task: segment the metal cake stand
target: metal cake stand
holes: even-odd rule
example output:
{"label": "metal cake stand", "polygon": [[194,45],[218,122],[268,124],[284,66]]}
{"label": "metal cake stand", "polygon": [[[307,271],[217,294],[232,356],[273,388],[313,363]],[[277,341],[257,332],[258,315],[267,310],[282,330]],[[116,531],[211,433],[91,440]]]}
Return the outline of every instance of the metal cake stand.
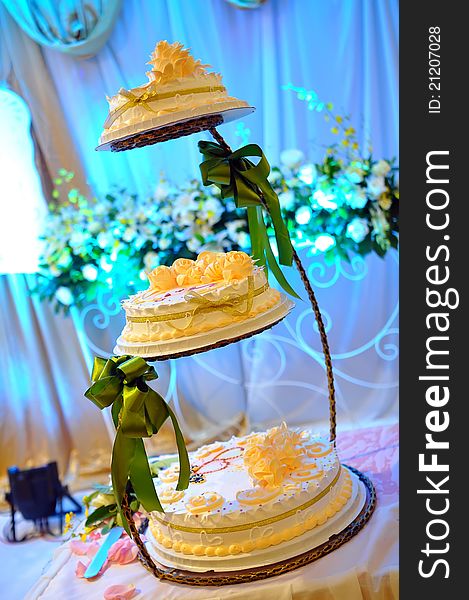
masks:
{"label": "metal cake stand", "polygon": [[[131,535],[139,550],[139,559],[145,568],[159,579],[194,586],[218,586],[251,582],[283,574],[308,564],[332,552],[355,536],[365,525],[373,513],[376,503],[376,494],[373,484],[367,476],[354,468],[348,467],[358,478],[364,487],[366,499],[360,513],[340,532],[330,537],[328,541],[295,557],[261,567],[228,572],[195,572],[165,566],[152,558],[140,536],[133,520],[127,496],[124,497],[122,508],[130,529]],[[230,147],[215,127],[224,122],[223,115],[210,115],[172,124],[139,134],[116,142],[117,146],[110,148],[114,151],[122,151],[157,143],[203,131],[208,130],[216,141],[228,152],[232,152]],[[336,441],[336,405],[333,370],[329,345],[320,309],[314,292],[298,253],[293,247],[293,259],[311,304],[319,332],[325,362],[328,385],[329,413],[329,440],[335,446]],[[279,320],[265,327],[200,348],[158,357],[154,360],[178,358],[219,348],[255,335],[273,326],[283,319]],[[269,209],[261,190],[256,189],[264,210],[269,214]]]}

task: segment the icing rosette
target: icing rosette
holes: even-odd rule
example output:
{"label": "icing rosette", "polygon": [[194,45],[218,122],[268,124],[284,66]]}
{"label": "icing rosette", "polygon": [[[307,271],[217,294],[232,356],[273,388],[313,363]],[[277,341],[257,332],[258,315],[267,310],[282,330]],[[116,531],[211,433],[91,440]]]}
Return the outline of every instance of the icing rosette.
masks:
{"label": "icing rosette", "polygon": [[283,488],[284,492],[298,492],[302,491],[302,483],[299,481],[286,480],[283,485]]}
{"label": "icing rosette", "polygon": [[313,442],[309,444],[305,444],[305,452],[308,457],[317,458],[325,457],[332,452],[332,444],[319,441]]}
{"label": "icing rosette", "polygon": [[199,448],[196,453],[195,456],[196,459],[201,459],[205,458],[214,453],[220,451],[224,448],[223,444],[219,443],[211,443],[213,444],[206,445]]}
{"label": "icing rosette", "polygon": [[201,494],[197,495],[190,498],[186,504],[186,508],[190,513],[194,514],[198,514],[202,513],[211,512],[216,509],[223,505],[225,499],[221,495],[216,492],[204,492]]}
{"label": "icing rosette", "polygon": [[179,477],[179,465],[175,464],[162,471],[158,475],[159,479],[165,483],[173,483],[177,481]]}
{"label": "icing rosette", "polygon": [[249,489],[238,491],[236,495],[236,498],[240,504],[249,506],[254,505],[264,504],[274,499],[279,496],[282,491],[282,488],[271,488],[255,487]]}
{"label": "icing rosette", "polygon": [[165,487],[159,494],[159,499],[164,503],[172,504],[180,500],[185,496],[185,492],[181,490],[177,490],[169,487]]}
{"label": "icing rosette", "polygon": [[290,475],[291,480],[299,482],[312,480],[313,479],[321,479],[324,475],[324,471],[316,465],[313,464],[309,465],[305,465],[293,471]]}

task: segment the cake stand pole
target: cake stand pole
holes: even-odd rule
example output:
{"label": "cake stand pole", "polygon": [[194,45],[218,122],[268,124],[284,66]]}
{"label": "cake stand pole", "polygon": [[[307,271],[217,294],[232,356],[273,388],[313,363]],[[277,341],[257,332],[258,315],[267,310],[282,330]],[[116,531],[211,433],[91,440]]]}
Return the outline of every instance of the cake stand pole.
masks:
{"label": "cake stand pole", "polygon": [[[329,406],[330,428],[330,440],[335,446],[336,436],[336,408],[335,391],[333,370],[331,356],[327,337],[319,305],[305,269],[294,247],[293,248],[293,259],[300,275],[304,287],[308,295],[316,320],[321,341],[326,368],[326,372],[328,384]],[[225,140],[213,126],[209,131],[215,140],[228,152],[232,153],[232,150]],[[265,211],[269,214],[269,209],[263,195],[262,191],[256,188],[256,192],[258,195]]]}

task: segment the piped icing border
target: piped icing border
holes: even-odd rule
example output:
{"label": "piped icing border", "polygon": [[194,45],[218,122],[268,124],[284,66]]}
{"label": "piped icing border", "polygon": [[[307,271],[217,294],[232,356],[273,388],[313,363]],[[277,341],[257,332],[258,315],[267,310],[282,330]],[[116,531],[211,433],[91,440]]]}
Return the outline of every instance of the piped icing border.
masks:
{"label": "piped icing border", "polygon": [[303,504],[278,515],[258,521],[228,527],[218,528],[198,528],[181,525],[159,518],[155,513],[152,517],[161,524],[175,530],[191,533],[198,533],[205,532],[206,534],[229,533],[247,530],[257,527],[265,526],[280,521],[312,506],[328,494],[331,489],[335,486],[338,481],[342,471],[342,467],[340,465],[337,473],[332,481],[318,494]]}
{"label": "piped icing border", "polygon": [[[333,500],[323,509],[303,522],[286,528],[282,531],[253,540],[251,539],[244,542],[226,545],[207,546],[202,544],[193,544],[179,540],[172,539],[166,536],[150,521],[150,527],[155,540],[165,548],[188,555],[215,557],[222,557],[260,550],[288,541],[305,533],[323,524],[343,508],[349,500],[352,494],[352,481],[349,471],[345,468],[345,480],[338,497]],[[208,530],[203,530],[206,538]]]}

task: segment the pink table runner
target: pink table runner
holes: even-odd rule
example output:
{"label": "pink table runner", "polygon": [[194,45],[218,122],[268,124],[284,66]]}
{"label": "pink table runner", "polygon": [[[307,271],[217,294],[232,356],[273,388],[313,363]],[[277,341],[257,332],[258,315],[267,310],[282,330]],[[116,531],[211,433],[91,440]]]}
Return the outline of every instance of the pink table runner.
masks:
{"label": "pink table runner", "polygon": [[98,580],[91,582],[75,577],[75,570],[79,557],[71,553],[68,541],[58,549],[46,571],[26,596],[26,600],[41,599],[56,600],[63,597],[69,600],[103,599],[106,588],[116,584],[133,584],[136,588],[135,600],[181,600],[219,600],[223,598],[258,600],[269,598],[277,600],[398,600],[398,428],[397,424],[343,432],[338,436],[338,448],[341,461],[357,468],[369,475],[375,485],[378,497],[377,507],[370,521],[358,535],[333,553],[305,567],[278,577],[253,583],[217,588],[194,588],[158,581],[137,562],[126,565],[111,565]]}

